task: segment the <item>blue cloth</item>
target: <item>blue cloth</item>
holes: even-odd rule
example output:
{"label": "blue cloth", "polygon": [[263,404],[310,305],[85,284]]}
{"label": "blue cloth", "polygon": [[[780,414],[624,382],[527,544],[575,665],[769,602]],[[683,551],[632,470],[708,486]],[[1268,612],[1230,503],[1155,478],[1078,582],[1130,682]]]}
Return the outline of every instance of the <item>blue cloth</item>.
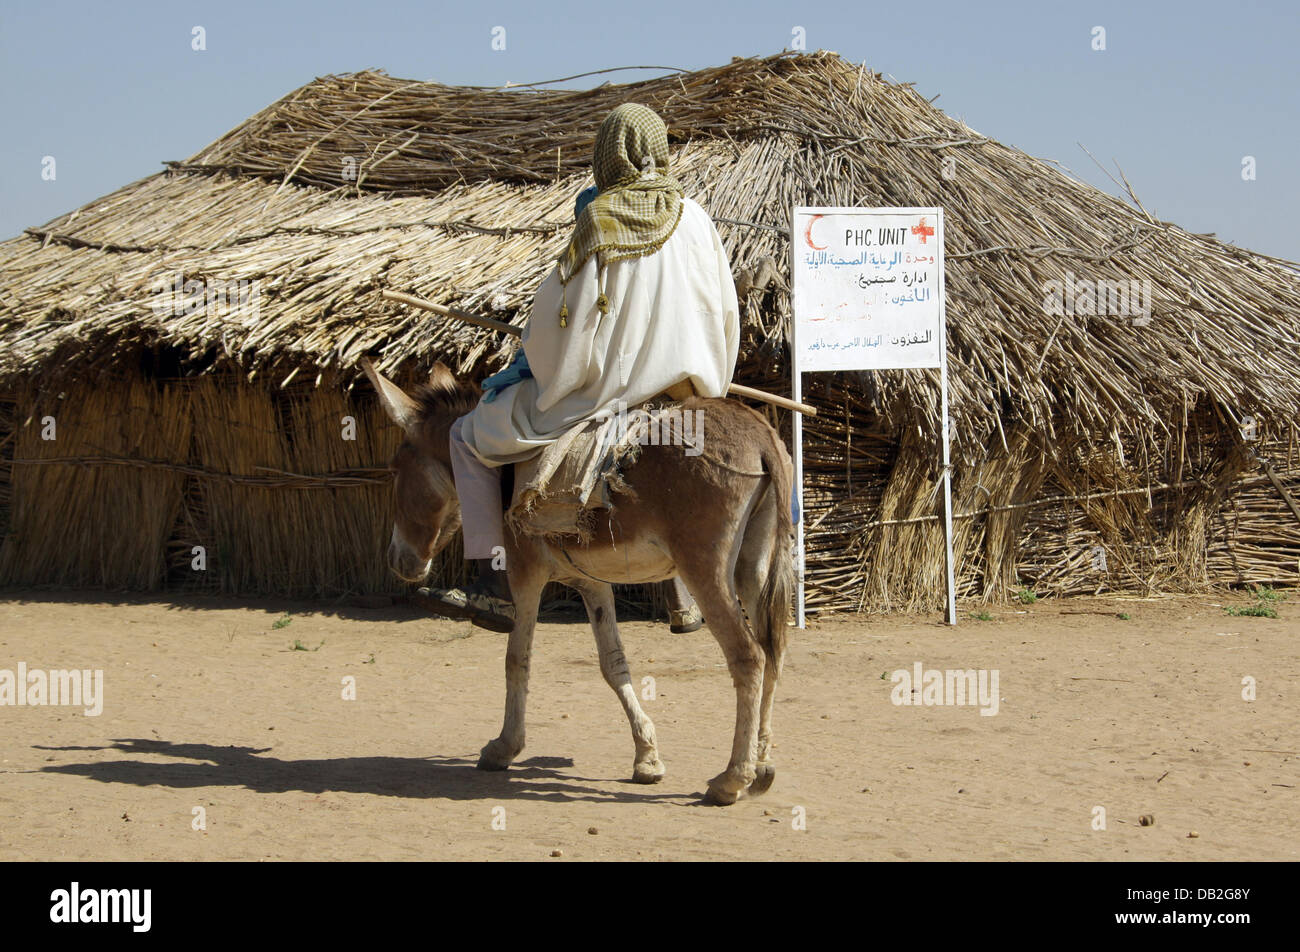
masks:
{"label": "blue cloth", "polygon": [[585,189],[577,195],[575,202],[574,216],[576,220],[580,215],[582,211],[598,194],[598,190],[596,186],[592,186]]}
{"label": "blue cloth", "polygon": [[797,487],[792,487],[791,498],[791,504],[792,524],[797,525],[800,520],[800,510]]}
{"label": "blue cloth", "polygon": [[494,401],[500,391],[518,383],[525,379],[533,377],[524,349],[520,347],[517,351],[511,363],[501,371],[484,379],[482,383],[483,395],[482,400],[489,403]]}

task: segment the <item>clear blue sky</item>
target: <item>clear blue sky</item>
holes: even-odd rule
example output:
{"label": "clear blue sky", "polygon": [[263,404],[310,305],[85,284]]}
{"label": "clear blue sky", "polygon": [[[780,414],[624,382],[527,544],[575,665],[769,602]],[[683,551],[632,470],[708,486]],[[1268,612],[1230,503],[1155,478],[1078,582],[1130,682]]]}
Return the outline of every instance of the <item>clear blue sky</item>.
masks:
{"label": "clear blue sky", "polygon": [[[610,66],[654,63],[694,69],[788,47],[795,25],[805,28],[807,49],[830,49],[916,87],[977,130],[1035,155],[1060,160],[1087,181],[1113,192],[1115,188],[1077,145],[1081,142],[1102,161],[1118,160],[1148,211],[1185,227],[1290,260],[1300,260],[1300,129],[1297,116],[1300,3],[1286,2],[1032,2],[982,3],[918,0],[908,3],[679,2],[425,2],[411,0],[211,2],[0,2],[0,238],[10,237],[157,170],[163,160],[185,158],[279,97],[319,75],[374,67],[399,77],[478,85],[537,81]],[[57,160],[57,181],[42,181],[41,161],[48,154]],[[506,51],[491,49],[492,27],[506,27]],[[191,29],[205,27],[207,50],[191,50]],[[1242,158],[1255,156],[1257,180],[1242,181]],[[1092,50],[1092,29],[1105,27],[1107,50]]]}

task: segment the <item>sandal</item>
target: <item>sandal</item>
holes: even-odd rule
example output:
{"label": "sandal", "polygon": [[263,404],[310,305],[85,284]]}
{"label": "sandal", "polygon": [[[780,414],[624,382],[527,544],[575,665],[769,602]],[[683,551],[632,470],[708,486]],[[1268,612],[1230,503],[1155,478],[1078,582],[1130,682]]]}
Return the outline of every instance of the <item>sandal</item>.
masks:
{"label": "sandal", "polygon": [[702,613],[698,606],[694,604],[689,608],[681,611],[675,610],[670,610],[670,631],[675,634],[684,634],[699,630],[703,623]]}
{"label": "sandal", "polygon": [[456,619],[468,619],[473,625],[499,633],[508,633],[513,629],[516,618],[515,607],[510,600],[493,595],[489,592],[471,586],[464,588],[439,589],[421,588],[411,595],[411,600],[418,605],[445,617]]}

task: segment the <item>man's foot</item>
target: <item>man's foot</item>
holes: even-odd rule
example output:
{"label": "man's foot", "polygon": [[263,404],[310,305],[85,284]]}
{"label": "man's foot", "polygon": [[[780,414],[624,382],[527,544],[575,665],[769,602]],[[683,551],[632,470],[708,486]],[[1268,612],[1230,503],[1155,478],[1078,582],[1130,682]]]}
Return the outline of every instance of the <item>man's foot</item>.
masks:
{"label": "man's foot", "polygon": [[702,613],[697,604],[692,604],[689,608],[682,610],[670,610],[670,632],[677,634],[684,634],[699,630],[703,623]]}
{"label": "man's foot", "polygon": [[468,620],[475,625],[498,633],[508,633],[513,629],[516,617],[514,605],[508,598],[499,597],[475,582],[462,588],[441,589],[421,588],[411,595],[412,601],[428,610],[445,617]]}

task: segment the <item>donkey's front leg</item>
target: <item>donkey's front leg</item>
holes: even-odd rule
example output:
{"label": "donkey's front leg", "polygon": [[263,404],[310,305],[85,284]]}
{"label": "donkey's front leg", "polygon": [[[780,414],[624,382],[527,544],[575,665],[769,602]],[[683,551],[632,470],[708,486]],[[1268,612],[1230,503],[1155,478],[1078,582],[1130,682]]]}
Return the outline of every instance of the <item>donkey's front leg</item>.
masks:
{"label": "donkey's front leg", "polygon": [[506,701],[503,727],[500,735],[482,748],[477,766],[481,770],[505,770],[525,747],[525,713],[532,645],[541,592],[547,579],[543,578],[524,577],[521,572],[519,577],[511,576],[511,591],[516,611],[516,622],[508,638],[505,662],[506,676]]}
{"label": "donkey's front leg", "polygon": [[656,783],[664,778],[665,768],[658,755],[654,725],[639,704],[632,682],[629,669],[617,627],[612,586],[602,583],[585,582],[576,584],[584,600],[595,635],[602,676],[619,697],[631,725],[636,751],[633,780],[639,783]]}

